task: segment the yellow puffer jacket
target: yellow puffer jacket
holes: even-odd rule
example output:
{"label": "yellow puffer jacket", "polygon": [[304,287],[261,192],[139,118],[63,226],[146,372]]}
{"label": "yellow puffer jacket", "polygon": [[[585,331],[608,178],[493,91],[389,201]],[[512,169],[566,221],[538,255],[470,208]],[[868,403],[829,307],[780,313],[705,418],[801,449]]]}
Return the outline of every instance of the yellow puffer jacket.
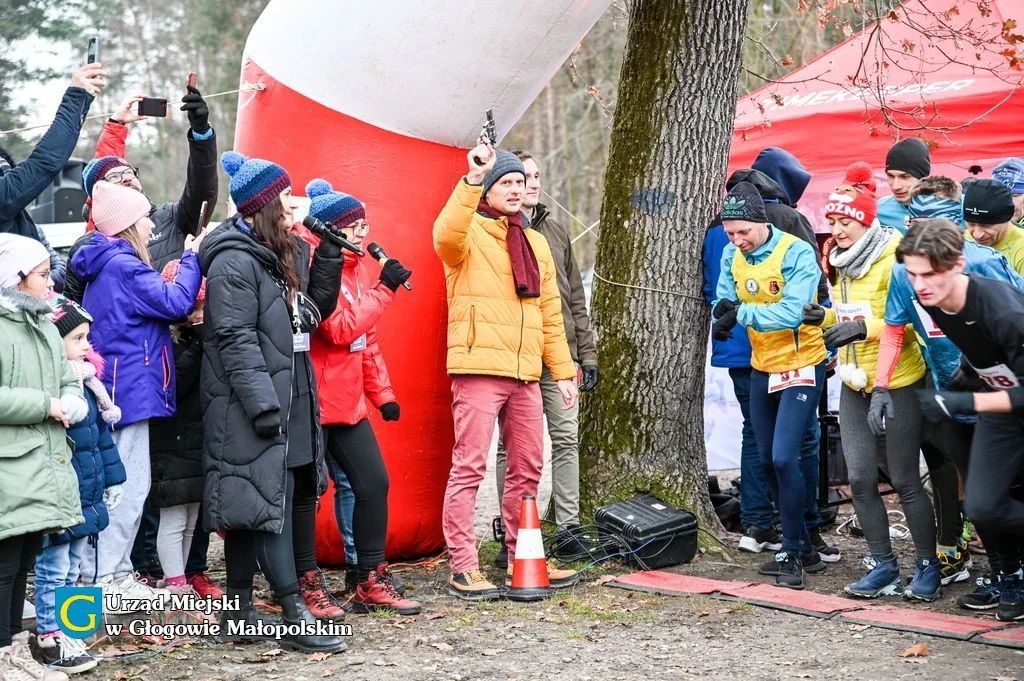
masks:
{"label": "yellow puffer jacket", "polygon": [[575,379],[576,371],[565,336],[555,267],[549,246],[544,237],[533,229],[526,229],[525,233],[538,261],[541,280],[540,298],[519,298],[516,294],[506,239],[507,223],[506,218],[492,219],[477,212],[483,187],[467,184],[463,178],[457,185],[433,227],[433,247],[444,263],[448,305],[447,371],[451,375],[487,375],[508,377],[526,381],[539,381],[544,363],[556,380]]}
{"label": "yellow puffer jacket", "polygon": [[[840,271],[838,279],[832,290],[833,307],[827,310],[823,328],[833,325],[837,322],[866,317],[867,337],[866,341],[853,343],[839,349],[839,364],[851,367],[858,367],[866,373],[868,384],[864,387],[854,385],[844,378],[844,383],[853,390],[863,389],[867,393],[873,389],[876,374],[880,337],[885,325],[884,318],[887,295],[897,248],[902,237],[895,232],[879,259],[874,262],[866,274],[858,279],[847,278]],[[904,343],[889,388],[899,388],[913,384],[925,374],[925,365],[916,341],[916,337],[912,325],[906,325]],[[839,374],[843,378],[843,371],[840,367]]]}

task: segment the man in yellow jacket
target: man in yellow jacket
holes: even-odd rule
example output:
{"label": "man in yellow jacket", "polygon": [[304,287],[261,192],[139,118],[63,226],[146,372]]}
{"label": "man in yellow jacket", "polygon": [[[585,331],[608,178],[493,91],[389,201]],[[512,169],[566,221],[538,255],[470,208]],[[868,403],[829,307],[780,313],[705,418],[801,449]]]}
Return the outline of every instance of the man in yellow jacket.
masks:
{"label": "man in yellow jacket", "polygon": [[[565,336],[555,265],[545,237],[529,228],[521,209],[525,187],[525,171],[520,160],[509,152],[493,149],[484,139],[468,155],[468,172],[455,188],[433,227],[433,247],[444,263],[448,306],[447,370],[452,380],[455,443],[453,461],[444,500],[443,527],[451,562],[450,594],[466,600],[491,600],[499,597],[501,592],[480,573],[473,526],[477,489],[483,480],[496,421],[509,454],[502,508],[508,554],[514,557],[522,496],[536,496],[543,465],[543,404],[539,382],[544,364],[556,380],[566,409],[571,408],[577,400],[576,371]],[[569,586],[579,580],[575,572],[548,567],[552,587]]]}

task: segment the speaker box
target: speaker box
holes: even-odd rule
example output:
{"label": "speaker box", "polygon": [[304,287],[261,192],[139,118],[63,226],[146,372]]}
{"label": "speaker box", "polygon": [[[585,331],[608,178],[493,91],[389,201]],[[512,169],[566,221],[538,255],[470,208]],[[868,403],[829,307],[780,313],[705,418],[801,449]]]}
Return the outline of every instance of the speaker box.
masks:
{"label": "speaker box", "polygon": [[694,515],[687,511],[674,508],[653,495],[641,494],[632,499],[599,508],[595,515],[595,521],[603,544],[617,536],[625,540],[631,552],[627,557],[630,563],[640,568],[653,569],[689,562],[695,556],[697,548],[697,521]]}

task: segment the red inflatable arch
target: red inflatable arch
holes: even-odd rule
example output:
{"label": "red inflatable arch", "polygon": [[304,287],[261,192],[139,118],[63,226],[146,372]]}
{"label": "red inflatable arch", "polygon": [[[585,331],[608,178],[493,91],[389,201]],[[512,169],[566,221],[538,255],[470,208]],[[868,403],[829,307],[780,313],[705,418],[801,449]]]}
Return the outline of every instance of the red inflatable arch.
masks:
{"label": "red inflatable arch", "polygon": [[[312,177],[322,177],[366,203],[372,238],[414,271],[414,293],[401,291],[378,327],[380,342],[403,412],[398,423],[374,422],[390,475],[388,558],[426,556],[444,547],[440,518],[453,441],[449,381],[445,373],[446,311],[443,270],[431,246],[431,224],[465,168],[465,154],[480,132],[485,108],[493,108],[500,138],[509,130],[609,4],[610,0],[476,0],[472,3],[391,2],[382,5],[351,0],[272,0],[253,28],[246,44],[235,146],[243,154],[274,160],[289,170],[297,194]],[[317,519],[318,560],[325,566],[344,563],[343,548],[333,514],[333,487],[322,500]]]}

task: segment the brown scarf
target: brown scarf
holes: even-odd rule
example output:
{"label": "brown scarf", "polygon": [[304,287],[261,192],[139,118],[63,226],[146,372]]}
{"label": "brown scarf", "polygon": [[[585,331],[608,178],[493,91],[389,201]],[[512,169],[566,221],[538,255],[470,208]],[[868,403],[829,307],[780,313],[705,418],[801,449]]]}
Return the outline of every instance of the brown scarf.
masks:
{"label": "brown scarf", "polygon": [[509,216],[492,207],[482,198],[478,206],[478,212],[493,219],[507,218],[508,226],[506,239],[517,296],[521,298],[540,298],[540,275],[538,262],[524,230],[521,211]]}

